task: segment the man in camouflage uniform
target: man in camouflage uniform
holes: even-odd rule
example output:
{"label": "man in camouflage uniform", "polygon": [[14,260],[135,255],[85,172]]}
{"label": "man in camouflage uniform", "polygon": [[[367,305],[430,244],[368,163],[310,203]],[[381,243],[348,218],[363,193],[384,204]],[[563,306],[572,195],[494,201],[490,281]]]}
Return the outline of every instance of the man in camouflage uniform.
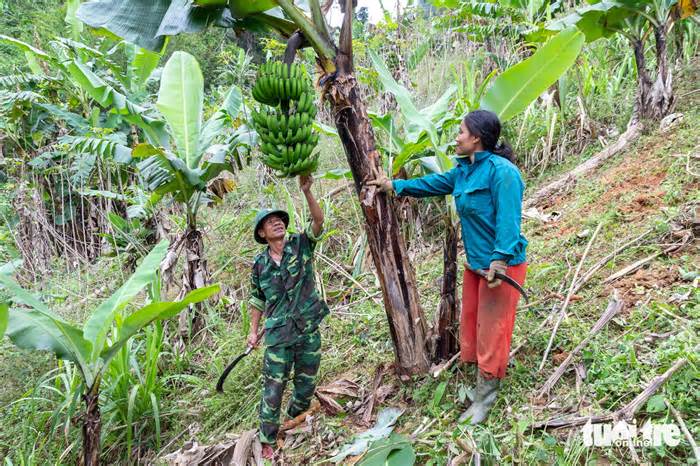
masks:
{"label": "man in camouflage uniform", "polygon": [[263,366],[263,395],[260,407],[260,435],[264,456],[270,457],[278,434],[280,409],[285,386],[293,369],[293,390],[287,414],[292,419],[308,409],[315,390],[316,376],[320,363],[321,340],[318,326],[329,311],[325,302],[321,300],[316,290],[312,262],[314,250],[323,226],[323,214],[311,191],[312,177],[303,175],[300,179],[300,187],[305,195],[313,220],[304,233],[286,236],[289,219],[288,213],[280,210],[263,210],[256,216],[254,236],[257,242],[269,245],[266,249],[255,257],[251,278],[251,330],[247,342],[253,346],[257,346],[260,317],[264,316],[264,341],[266,347]]}

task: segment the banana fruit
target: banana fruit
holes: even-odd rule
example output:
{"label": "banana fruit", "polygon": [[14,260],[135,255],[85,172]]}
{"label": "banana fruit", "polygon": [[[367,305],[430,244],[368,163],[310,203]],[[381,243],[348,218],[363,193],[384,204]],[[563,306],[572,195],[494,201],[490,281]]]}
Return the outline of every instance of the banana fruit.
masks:
{"label": "banana fruit", "polygon": [[319,136],[313,129],[313,122],[317,113],[314,90],[304,65],[293,64],[289,65],[281,62],[267,62],[261,66],[252,93],[254,99],[263,105],[257,110],[253,110],[251,114],[252,120],[259,137],[260,148],[263,153],[263,162],[277,172],[279,176],[286,177],[309,174],[318,168],[319,153],[311,154],[319,141]]}

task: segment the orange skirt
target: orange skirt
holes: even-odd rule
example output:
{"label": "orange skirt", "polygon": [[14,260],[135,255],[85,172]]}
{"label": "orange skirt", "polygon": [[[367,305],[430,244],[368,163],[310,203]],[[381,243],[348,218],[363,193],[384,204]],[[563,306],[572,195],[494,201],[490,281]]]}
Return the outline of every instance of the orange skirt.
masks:
{"label": "orange skirt", "polygon": [[[487,281],[470,270],[465,269],[464,273],[460,322],[460,359],[464,362],[476,362],[479,369],[487,378],[505,378],[508,363],[517,304],[520,297],[519,292],[505,282],[493,289],[487,287]],[[522,286],[526,275],[527,263],[507,267],[506,274]]]}

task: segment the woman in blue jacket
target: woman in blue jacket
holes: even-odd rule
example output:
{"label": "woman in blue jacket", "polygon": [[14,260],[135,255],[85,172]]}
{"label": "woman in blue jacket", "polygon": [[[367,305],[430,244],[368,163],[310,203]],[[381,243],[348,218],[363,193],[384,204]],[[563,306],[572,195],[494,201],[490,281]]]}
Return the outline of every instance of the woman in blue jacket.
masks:
{"label": "woman in blue jacket", "polygon": [[[500,121],[494,113],[482,109],[468,113],[461,124],[461,131],[456,140],[457,166],[446,173],[434,174],[408,180],[391,180],[383,173],[368,183],[379,187],[382,192],[393,192],[398,196],[426,197],[453,194],[460,221],[467,262],[464,273],[460,330],[460,359],[465,362],[478,364],[477,381],[472,404],[460,418],[478,424],[485,420],[496,399],[501,379],[505,377],[508,362],[516,307],[520,295],[515,289],[501,285],[501,281],[495,278],[496,271],[505,274],[523,285],[527,266],[525,254],[527,241],[521,233],[521,205],[525,186],[517,168],[513,163],[512,150],[506,143],[498,143],[501,130]],[[488,279],[483,279],[472,271],[478,269],[488,271]]]}

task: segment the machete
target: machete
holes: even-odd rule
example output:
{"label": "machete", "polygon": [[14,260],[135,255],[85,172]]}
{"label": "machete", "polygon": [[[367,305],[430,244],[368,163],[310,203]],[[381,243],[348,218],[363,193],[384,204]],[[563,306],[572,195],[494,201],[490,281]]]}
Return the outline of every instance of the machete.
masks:
{"label": "machete", "polygon": [[[499,279],[508,284],[517,290],[523,297],[528,304],[529,302],[529,298],[527,294],[523,288],[516,281],[510,277],[500,272],[495,272],[495,278]],[[475,270],[470,268],[468,269],[483,278],[488,279],[488,272],[481,270]]]}
{"label": "machete", "polygon": [[[217,392],[223,393],[223,386],[225,381],[229,374],[232,370],[237,364],[241,360],[252,352],[255,346],[248,345],[245,351],[234,359],[224,370],[218,380],[216,387]],[[256,346],[257,345],[265,333],[263,329],[256,342]]]}

